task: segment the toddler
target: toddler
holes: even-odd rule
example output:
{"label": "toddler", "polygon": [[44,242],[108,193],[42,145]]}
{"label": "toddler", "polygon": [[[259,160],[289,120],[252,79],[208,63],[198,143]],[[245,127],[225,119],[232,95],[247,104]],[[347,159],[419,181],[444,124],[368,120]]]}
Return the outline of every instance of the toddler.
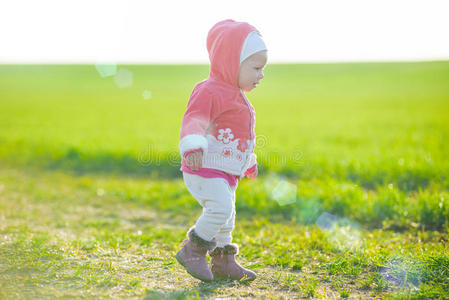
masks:
{"label": "toddler", "polygon": [[[179,263],[193,276],[204,281],[220,278],[227,278],[239,280],[253,280],[257,276],[254,272],[244,268],[235,261],[235,256],[238,252],[238,246],[232,243],[232,232],[235,220],[235,193],[239,180],[245,176],[253,179],[258,175],[256,157],[254,153],[255,141],[255,110],[244,93],[253,90],[263,77],[263,69],[267,61],[267,49],[258,30],[246,22],[239,22],[229,19],[217,23],[208,32],[207,41],[210,63],[210,73],[208,78],[196,84],[192,92],[182,121],[179,146],[182,159],[181,169],[186,187],[203,208],[202,214],[187,233],[187,238],[183,243],[183,247],[175,256]],[[206,252],[211,256],[210,267],[207,265]]]}

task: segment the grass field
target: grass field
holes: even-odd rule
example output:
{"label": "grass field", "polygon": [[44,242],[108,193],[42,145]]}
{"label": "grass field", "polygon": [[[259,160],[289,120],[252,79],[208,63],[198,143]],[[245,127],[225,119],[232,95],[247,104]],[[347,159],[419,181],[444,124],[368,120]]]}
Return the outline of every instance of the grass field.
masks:
{"label": "grass field", "polygon": [[[252,284],[233,282],[201,283],[188,275],[173,259],[186,232],[201,212],[200,206],[188,193],[182,182],[177,148],[181,118],[193,85],[208,76],[208,66],[194,65],[118,66],[133,71],[133,85],[128,88],[118,88],[112,77],[101,78],[93,65],[0,65],[0,298],[127,297],[155,299],[226,298],[265,298],[282,299],[305,298],[449,298],[449,158],[449,62],[423,62],[419,63],[369,63],[268,65],[261,86],[247,95],[256,109],[257,152],[260,168],[256,181],[244,179],[237,190],[237,217],[234,241],[242,247],[238,259],[260,275]],[[152,92],[149,100],[141,96],[146,89]]]}

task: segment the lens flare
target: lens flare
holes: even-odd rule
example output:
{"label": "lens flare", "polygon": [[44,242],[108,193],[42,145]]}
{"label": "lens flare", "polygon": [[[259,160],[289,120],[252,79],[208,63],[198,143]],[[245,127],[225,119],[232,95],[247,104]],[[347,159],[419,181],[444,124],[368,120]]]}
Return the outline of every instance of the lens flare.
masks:
{"label": "lens flare", "polygon": [[423,279],[423,272],[419,262],[415,259],[411,257],[394,256],[386,262],[385,266],[381,267],[379,272],[382,276],[389,284],[391,288],[399,289],[404,287],[409,288],[413,291],[417,290]]}
{"label": "lens flare", "polygon": [[144,92],[142,94],[143,99],[148,100],[149,98],[150,100],[152,95],[151,91],[147,90],[144,90]]}
{"label": "lens flare", "polygon": [[274,200],[281,206],[287,205],[296,202],[297,186],[287,181],[281,177],[276,175],[270,174],[267,178],[264,185],[266,191],[270,199]]}
{"label": "lens flare", "polygon": [[333,231],[336,229],[336,225],[337,217],[334,215],[324,212],[318,218],[316,222],[316,225],[323,231],[330,232],[328,231]]}
{"label": "lens flare", "polygon": [[119,88],[125,88],[131,86],[133,82],[133,73],[129,70],[124,68],[120,68],[117,73],[114,77],[114,80],[116,84]]}
{"label": "lens flare", "polygon": [[116,75],[117,71],[117,64],[113,63],[96,63],[95,66],[98,72],[102,78]]}
{"label": "lens flare", "polygon": [[349,220],[345,218],[340,218],[327,212],[323,212],[317,220],[316,224],[322,231],[326,233],[327,239],[336,248],[341,250],[356,249],[360,248],[363,244],[359,227],[356,223]]}
{"label": "lens flare", "polygon": [[100,196],[100,197],[105,195],[105,190],[101,188],[97,189],[97,195]]}

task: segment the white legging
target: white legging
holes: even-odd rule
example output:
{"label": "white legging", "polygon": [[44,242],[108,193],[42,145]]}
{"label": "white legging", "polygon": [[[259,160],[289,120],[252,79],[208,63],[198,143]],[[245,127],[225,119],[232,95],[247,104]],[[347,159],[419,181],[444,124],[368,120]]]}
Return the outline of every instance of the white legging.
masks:
{"label": "white legging", "polygon": [[202,214],[195,223],[195,232],[203,239],[210,241],[215,238],[218,247],[222,247],[232,242],[232,232],[235,222],[235,193],[237,186],[230,186],[226,179],[222,178],[206,178],[196,175],[183,172],[183,177],[187,188],[192,195],[200,204],[203,208]]}

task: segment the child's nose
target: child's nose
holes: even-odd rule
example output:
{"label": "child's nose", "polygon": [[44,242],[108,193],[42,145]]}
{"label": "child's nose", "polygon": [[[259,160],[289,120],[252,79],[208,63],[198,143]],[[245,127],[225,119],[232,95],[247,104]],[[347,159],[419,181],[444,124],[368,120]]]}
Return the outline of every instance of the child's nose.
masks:
{"label": "child's nose", "polygon": [[264,77],[264,76],[263,72],[260,72],[259,79],[263,79]]}

